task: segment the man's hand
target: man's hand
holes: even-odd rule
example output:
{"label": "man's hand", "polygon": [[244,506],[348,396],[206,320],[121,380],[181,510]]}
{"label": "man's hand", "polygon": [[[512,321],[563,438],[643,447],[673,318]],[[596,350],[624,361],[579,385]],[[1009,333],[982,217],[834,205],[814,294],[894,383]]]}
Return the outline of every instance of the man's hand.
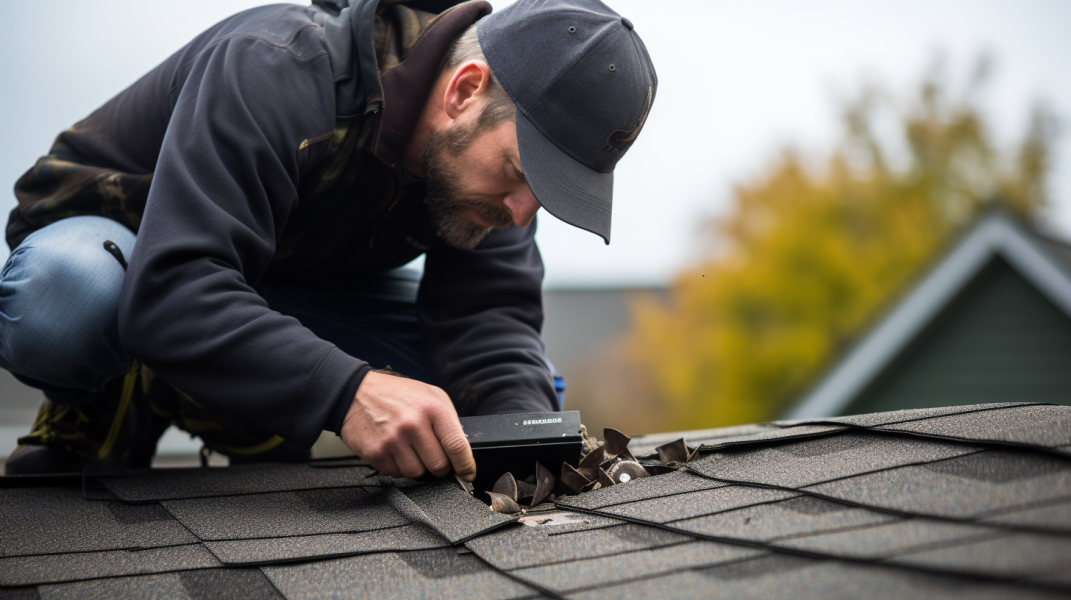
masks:
{"label": "man's hand", "polygon": [[341,434],[343,442],[353,451],[382,473],[394,477],[420,477],[427,470],[440,477],[449,473],[451,468],[462,478],[471,481],[475,476],[476,469],[471,450],[451,400],[442,389],[415,380],[374,372],[365,376],[346,415]]}

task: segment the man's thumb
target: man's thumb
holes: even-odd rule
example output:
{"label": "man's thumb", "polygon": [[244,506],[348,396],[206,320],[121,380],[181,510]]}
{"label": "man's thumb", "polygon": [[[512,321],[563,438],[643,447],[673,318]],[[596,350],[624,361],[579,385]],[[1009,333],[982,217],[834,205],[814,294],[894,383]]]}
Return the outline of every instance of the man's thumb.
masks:
{"label": "man's thumb", "polygon": [[454,472],[463,479],[470,481],[475,478],[476,466],[470,447],[463,430],[456,416],[450,415],[439,419],[434,426],[435,433],[443,449],[446,453],[453,467]]}

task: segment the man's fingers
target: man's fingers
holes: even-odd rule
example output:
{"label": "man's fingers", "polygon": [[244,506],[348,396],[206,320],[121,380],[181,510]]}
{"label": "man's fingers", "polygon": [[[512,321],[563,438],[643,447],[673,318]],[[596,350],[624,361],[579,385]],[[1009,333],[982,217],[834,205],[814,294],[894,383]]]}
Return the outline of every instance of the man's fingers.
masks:
{"label": "man's fingers", "polygon": [[424,466],[432,473],[438,477],[443,477],[450,471],[451,463],[439,441],[432,431],[428,430],[425,435],[418,436],[413,443],[414,448]]}
{"label": "man's fingers", "polygon": [[375,460],[368,459],[371,466],[381,473],[390,477],[402,477],[394,458],[388,454]]}
{"label": "man's fingers", "polygon": [[439,476],[446,475],[451,467],[461,478],[473,480],[476,470],[472,453],[450,399],[442,389],[419,382],[370,372],[359,387],[345,418],[342,434],[343,441],[359,455],[363,456],[383,474],[393,476],[418,477],[429,471]]}
{"label": "man's fingers", "polygon": [[411,446],[407,444],[397,448],[393,453],[393,459],[402,475],[409,478],[417,478],[423,475],[425,471],[425,466],[421,459]]}
{"label": "man's fingers", "polygon": [[433,420],[434,431],[442,448],[445,452],[456,474],[463,479],[471,482],[476,476],[476,465],[468,442],[458,419],[455,413],[451,413],[440,415]]}

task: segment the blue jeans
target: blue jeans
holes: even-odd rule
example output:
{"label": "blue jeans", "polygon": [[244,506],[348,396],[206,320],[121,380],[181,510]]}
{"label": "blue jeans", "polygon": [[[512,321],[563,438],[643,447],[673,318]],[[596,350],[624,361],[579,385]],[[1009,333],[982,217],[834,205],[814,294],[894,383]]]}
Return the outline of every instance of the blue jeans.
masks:
{"label": "blue jeans", "polygon": [[[25,383],[43,390],[51,401],[61,404],[80,404],[91,401],[104,383],[127,372],[133,359],[124,352],[118,340],[118,304],[125,271],[117,258],[103,248],[106,241],[114,242],[127,259],[135,246],[135,235],[119,223],[103,217],[81,216],[64,219],[32,233],[12,252],[0,275],[0,365]],[[412,378],[428,381],[415,307],[420,273],[410,269],[398,269],[369,279],[358,291],[295,289],[266,285],[257,290],[274,310],[293,317],[322,338],[377,368],[389,367]]]}

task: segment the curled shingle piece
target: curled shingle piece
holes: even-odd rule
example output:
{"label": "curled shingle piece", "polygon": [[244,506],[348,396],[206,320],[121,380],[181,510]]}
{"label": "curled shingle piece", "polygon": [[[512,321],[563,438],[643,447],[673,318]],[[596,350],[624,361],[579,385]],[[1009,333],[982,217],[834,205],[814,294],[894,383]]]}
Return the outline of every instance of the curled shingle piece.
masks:
{"label": "curled shingle piece", "polygon": [[591,451],[580,460],[577,466],[577,470],[589,481],[595,481],[599,479],[597,473],[600,469],[600,465],[606,461],[604,447],[601,446]]}
{"label": "curled shingle piece", "polygon": [[575,468],[567,463],[563,463],[562,469],[561,480],[566,487],[574,493],[579,493],[584,486],[588,485],[591,481]]}
{"label": "curled shingle piece", "polygon": [[491,509],[497,512],[505,514],[515,514],[521,512],[521,508],[515,500],[504,494],[493,492],[486,492],[491,500]]}
{"label": "curled shingle piece", "polygon": [[492,488],[492,493],[507,497],[516,503],[518,496],[518,483],[511,473],[507,472],[500,477]]}
{"label": "curled shingle piece", "polygon": [[690,454],[683,437],[672,442],[657,447],[656,450],[660,460],[664,465],[671,466],[678,466],[688,461]]}
{"label": "curled shingle piece", "polygon": [[517,489],[517,501],[524,504],[530,504],[532,499],[534,496],[536,488],[536,484],[523,480],[516,481]]}
{"label": "curled shingle piece", "polygon": [[531,502],[531,506],[536,506],[549,496],[552,492],[557,482],[552,473],[540,463],[536,462],[536,486],[533,497]]}
{"label": "curled shingle piece", "polygon": [[505,473],[497,481],[492,492],[503,495],[521,506],[535,507],[551,495],[559,481],[561,486],[557,493],[578,494],[643,478],[675,471],[685,464],[699,457],[700,448],[689,448],[683,438],[664,444],[657,449],[658,459],[648,455],[641,461],[629,451],[628,446],[631,438],[618,430],[610,428],[604,429],[605,442],[600,442],[587,434],[586,428],[581,427],[585,443],[575,463],[567,462],[562,463],[560,479],[556,480],[550,471],[537,462],[536,474],[523,481],[517,481],[511,473]]}
{"label": "curled shingle piece", "polygon": [[612,458],[622,454],[628,451],[628,444],[631,438],[618,430],[610,428],[604,428],[604,437],[606,441],[605,445],[607,458]]}
{"label": "curled shingle piece", "polygon": [[636,460],[635,456],[628,448],[631,438],[618,430],[610,428],[606,428],[603,433],[607,440],[607,447],[606,452],[607,458],[616,458],[624,460]]}
{"label": "curled shingle piece", "polygon": [[489,510],[487,504],[465,492],[452,483],[444,481],[432,481],[427,483],[402,490],[395,488],[387,488],[388,499],[391,505],[411,522],[422,523],[430,527],[439,535],[451,543],[456,544],[513,522],[515,518]]}

